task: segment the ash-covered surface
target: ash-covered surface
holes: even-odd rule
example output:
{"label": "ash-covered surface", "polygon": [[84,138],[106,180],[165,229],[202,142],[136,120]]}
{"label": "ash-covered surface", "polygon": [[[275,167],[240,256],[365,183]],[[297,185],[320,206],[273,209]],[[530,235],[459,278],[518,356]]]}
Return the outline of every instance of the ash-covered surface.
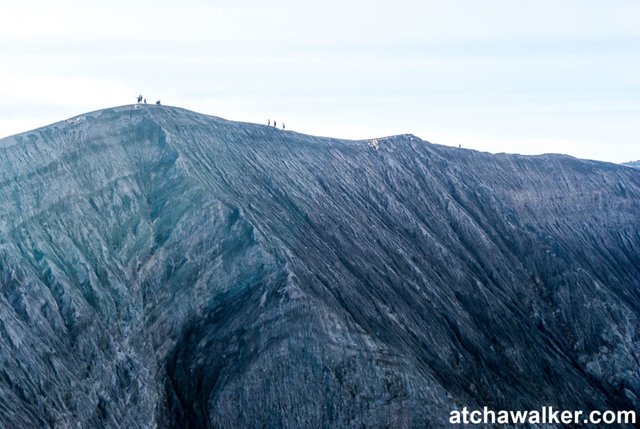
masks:
{"label": "ash-covered surface", "polygon": [[235,427],[446,427],[450,411],[460,407],[524,410],[550,405],[560,409],[640,409],[640,170],[561,156],[494,155],[433,145],[409,134],[360,142],[320,138],[253,124],[232,122],[166,106],[125,106],[89,114],[0,141],[0,427],[164,428]]}

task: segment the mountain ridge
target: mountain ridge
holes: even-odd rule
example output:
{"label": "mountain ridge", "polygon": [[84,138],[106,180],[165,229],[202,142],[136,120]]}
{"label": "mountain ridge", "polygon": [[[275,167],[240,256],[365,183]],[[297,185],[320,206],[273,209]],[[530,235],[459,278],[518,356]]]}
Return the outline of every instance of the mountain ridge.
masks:
{"label": "mountain ridge", "polygon": [[4,424],[119,427],[350,426],[446,427],[448,412],[457,407],[490,405],[496,408],[536,409],[542,399],[559,408],[639,408],[638,339],[640,256],[640,173],[611,164],[553,155],[536,156],[497,155],[430,144],[408,134],[364,141],[309,136],[262,125],[229,121],[167,106],[139,105],[96,111],[0,141],[0,279],[3,284],[0,381],[9,395],[0,400],[0,421]]}

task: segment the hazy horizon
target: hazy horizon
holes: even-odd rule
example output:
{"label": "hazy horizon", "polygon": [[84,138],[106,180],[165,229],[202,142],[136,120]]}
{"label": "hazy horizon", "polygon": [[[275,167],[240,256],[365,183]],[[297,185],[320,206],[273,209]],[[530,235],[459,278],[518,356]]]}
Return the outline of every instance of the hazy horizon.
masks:
{"label": "hazy horizon", "polygon": [[430,142],[485,151],[529,154],[562,153],[581,158],[620,162],[640,159],[640,102],[639,3],[617,0],[604,4],[593,1],[539,2],[525,5],[499,0],[480,3],[465,1],[418,1],[382,2],[364,7],[353,1],[307,5],[289,0],[218,2],[206,5],[194,0],[176,4],[167,1],[125,3],[12,1],[0,4],[0,51],[4,62],[0,74],[0,138],[110,106],[134,103],[137,95],[187,109],[232,120],[266,123],[268,118],[287,123],[287,128],[309,134],[355,139],[410,133]]}

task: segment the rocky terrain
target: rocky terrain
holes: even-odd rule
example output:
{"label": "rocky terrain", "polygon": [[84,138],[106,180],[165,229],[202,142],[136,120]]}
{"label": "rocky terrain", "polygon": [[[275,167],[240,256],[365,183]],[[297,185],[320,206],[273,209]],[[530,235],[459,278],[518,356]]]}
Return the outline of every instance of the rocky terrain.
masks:
{"label": "rocky terrain", "polygon": [[636,168],[640,168],[640,160],[636,161],[635,161],[623,163],[623,165]]}
{"label": "rocky terrain", "polygon": [[557,155],[531,156],[495,155],[431,144],[411,135],[356,141],[314,137],[261,125],[233,122],[172,107],[139,105],[97,111],[0,141],[0,427],[61,428],[446,427],[450,411],[464,406],[524,410],[549,405],[563,409],[640,409],[640,170]]}

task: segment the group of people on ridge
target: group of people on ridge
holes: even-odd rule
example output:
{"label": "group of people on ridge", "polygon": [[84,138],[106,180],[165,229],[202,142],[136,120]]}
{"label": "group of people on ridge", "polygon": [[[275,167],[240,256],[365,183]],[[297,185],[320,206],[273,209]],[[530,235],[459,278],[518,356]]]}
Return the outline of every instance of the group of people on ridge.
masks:
{"label": "group of people on ridge", "polygon": [[[143,103],[144,104],[148,104],[146,98],[142,96],[144,95],[138,95],[137,99],[137,103],[139,104]],[[277,121],[275,120],[271,121],[271,119],[268,119],[268,125],[270,126],[272,125],[277,128]],[[285,124],[286,123],[282,122],[282,130],[285,130]],[[155,104],[157,105],[161,104],[160,100],[157,100]]]}
{"label": "group of people on ridge", "polygon": [[[273,126],[277,128],[277,121],[275,120],[273,120]],[[271,121],[272,120],[268,119],[268,126],[271,126],[272,124],[271,125]],[[282,129],[285,130],[285,125],[283,121],[282,125]]]}
{"label": "group of people on ridge", "polygon": [[[141,95],[140,94],[137,98],[137,102],[138,104],[142,103],[147,104],[147,100]],[[160,100],[157,100],[155,104],[158,105],[162,104],[161,103]]]}

